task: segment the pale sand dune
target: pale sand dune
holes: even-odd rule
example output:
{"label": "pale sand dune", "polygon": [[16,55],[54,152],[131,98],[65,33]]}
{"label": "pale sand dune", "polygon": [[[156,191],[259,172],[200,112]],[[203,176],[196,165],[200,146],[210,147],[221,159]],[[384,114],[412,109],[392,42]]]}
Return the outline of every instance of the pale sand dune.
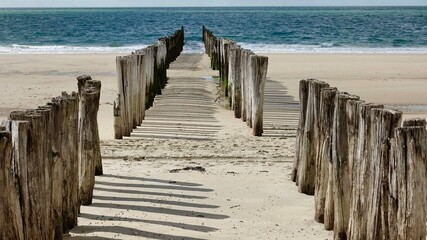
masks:
{"label": "pale sand dune", "polygon": [[[209,59],[205,56],[183,55],[169,71],[169,76],[176,78],[190,77],[205,82],[194,84],[197,90],[213,100],[208,105],[215,120],[215,131],[209,133],[210,140],[201,141],[181,139],[166,139],[153,136],[142,139],[133,138],[120,141],[112,140],[113,133],[112,102],[116,95],[115,54],[86,55],[0,55],[0,80],[3,84],[0,100],[2,118],[13,108],[22,109],[36,107],[62,91],[76,91],[76,75],[88,74],[103,82],[99,119],[106,176],[98,177],[93,206],[83,207],[78,228],[73,230],[70,239],[290,239],[331,239],[332,233],[323,230],[323,225],[314,222],[314,197],[299,194],[296,187],[288,178],[292,165],[295,138],[293,132],[296,110],[292,105],[280,106],[277,102],[293,103],[297,93],[299,80],[303,78],[319,78],[343,90],[360,95],[364,100],[393,104],[417,104],[419,117],[425,115],[427,80],[427,70],[423,69],[426,64],[427,55],[347,55],[270,54],[269,80],[266,87],[269,91],[266,112],[267,137],[258,138],[250,136],[250,129],[230,112],[214,102],[216,90],[214,82],[207,79],[219,73],[209,70]],[[189,166],[203,166],[207,172],[188,172],[170,173],[169,170]],[[178,136],[183,134],[172,128],[163,128],[164,131]],[[185,134],[191,131],[204,134],[192,124]],[[168,87],[173,88],[175,79]]]}

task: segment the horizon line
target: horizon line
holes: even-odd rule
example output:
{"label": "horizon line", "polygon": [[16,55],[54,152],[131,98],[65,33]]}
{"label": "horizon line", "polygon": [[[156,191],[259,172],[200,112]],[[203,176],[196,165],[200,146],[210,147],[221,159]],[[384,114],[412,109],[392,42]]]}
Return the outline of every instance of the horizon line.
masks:
{"label": "horizon line", "polygon": [[311,7],[315,8],[322,7],[427,7],[427,3],[426,5],[322,5],[309,5],[311,6],[303,5],[283,5],[261,6],[257,5],[243,6],[223,6],[225,5],[219,6],[80,6],[82,7],[76,6],[51,6],[47,7],[43,6],[28,6],[6,7],[0,7],[0,9],[56,9],[60,8],[73,9],[79,9],[102,8],[245,8],[256,7],[263,8],[286,7]]}

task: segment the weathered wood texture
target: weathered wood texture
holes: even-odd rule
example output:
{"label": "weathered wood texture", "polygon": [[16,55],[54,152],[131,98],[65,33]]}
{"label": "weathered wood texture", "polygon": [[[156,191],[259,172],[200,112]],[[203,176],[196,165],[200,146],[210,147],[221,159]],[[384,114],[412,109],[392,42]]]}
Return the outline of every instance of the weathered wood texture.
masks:
{"label": "weathered wood texture", "polygon": [[[8,120],[3,120],[0,135],[0,154],[3,158],[0,163],[1,192],[0,211],[0,239],[13,239],[62,239],[64,234],[77,225],[77,219],[80,205],[79,201],[79,171],[78,152],[80,139],[78,130],[79,126],[79,97],[77,93],[68,94],[64,92],[61,96],[54,98],[46,105],[33,110],[11,112]],[[83,76],[79,78],[78,87],[81,92],[80,96],[85,100],[85,92],[89,89],[97,92],[95,99],[96,104],[91,105],[90,112],[95,115],[99,106],[99,98],[100,82],[91,80],[89,76]],[[91,125],[80,126],[80,131],[85,137],[88,133],[94,136],[98,136],[97,122]],[[99,136],[98,140],[86,141],[86,145],[99,153],[91,155],[93,163],[100,156],[99,141]],[[90,118],[93,123],[97,121],[96,117]],[[88,110],[84,105],[82,109]],[[83,115],[80,119],[86,119]]]}
{"label": "weathered wood texture", "polygon": [[211,68],[214,70],[219,70],[220,79],[219,83],[222,95],[226,98],[230,108],[233,111],[236,118],[241,118],[251,128],[254,136],[262,136],[263,130],[263,118],[264,90],[266,78],[268,62],[268,58],[254,54],[252,51],[242,48],[233,41],[228,39],[218,38],[209,30],[203,25],[203,38],[206,54],[211,58]]}
{"label": "weathered wood texture", "polygon": [[20,191],[18,179],[14,176],[17,174],[13,157],[13,152],[12,137],[10,132],[0,131],[0,207],[0,239],[18,239],[16,240],[24,239],[23,230],[23,224],[21,214],[21,210],[19,202],[20,198],[19,191]]}
{"label": "weathered wood texture", "polygon": [[360,98],[344,93],[338,93],[335,98],[335,102],[334,119],[332,131],[332,151],[333,173],[334,216],[334,227],[335,239],[346,239],[346,233],[349,219],[351,188],[352,185],[350,181],[349,144],[348,140],[349,130],[346,107],[348,102],[353,100],[357,100]]}
{"label": "weathered wood texture", "polygon": [[[427,152],[426,137],[426,119],[411,119],[404,121],[401,128],[402,112],[384,109],[382,105],[363,102],[356,96],[345,93],[340,93],[334,88],[314,86],[316,80],[301,80],[300,85],[300,118],[292,180],[297,182],[300,190],[302,184],[306,184],[307,176],[311,176],[310,171],[315,173],[314,189],[310,189],[310,193],[315,192],[315,221],[324,222],[325,229],[334,231],[334,239],[406,239],[426,239],[427,190],[426,159]],[[313,89],[320,93],[313,94]],[[309,163],[313,157],[315,162]]]}
{"label": "weathered wood texture", "polygon": [[[332,134],[331,130],[333,125],[334,105],[334,100],[337,93],[337,88],[325,88],[321,90],[319,120],[319,132],[318,137],[319,145],[317,153],[316,160],[315,201],[315,220],[326,225],[325,218],[329,221],[333,220],[333,207],[329,209],[334,204],[329,204],[329,207],[326,207],[326,199],[329,180],[329,169],[332,168]],[[327,225],[329,226],[333,226],[333,222]],[[328,209],[327,213],[325,213],[326,209]],[[331,209],[332,213],[330,213]]]}
{"label": "weathered wood texture", "polygon": [[297,183],[298,185],[298,179],[297,175],[298,171],[298,167],[300,159],[303,144],[304,132],[305,122],[307,110],[308,91],[309,85],[309,81],[307,80],[301,80],[299,84],[299,101],[300,115],[299,119],[297,132],[296,137],[296,142],[295,155],[292,173],[291,174],[291,180]]}
{"label": "weathered wood texture", "polygon": [[371,175],[369,170],[372,163],[371,159],[372,151],[370,151],[371,147],[371,110],[383,108],[383,105],[364,103],[360,103],[357,107],[359,117],[358,124],[358,136],[355,156],[353,160],[353,184],[350,211],[349,228],[346,236],[350,239],[366,239],[366,234],[367,224],[366,213],[368,206],[367,196],[369,191],[370,186],[369,184]]}
{"label": "weathered wood texture", "polygon": [[171,37],[160,38],[157,44],[149,46],[144,49],[137,50],[130,55],[117,57],[116,62],[118,81],[118,95],[113,105],[114,123],[115,139],[121,139],[125,136],[130,136],[132,130],[141,124],[145,116],[145,111],[153,105],[155,96],[161,94],[167,82],[167,70],[170,64],[179,56],[183,49],[184,43],[184,28],[177,30]]}
{"label": "weathered wood texture", "polygon": [[[101,84],[99,81],[91,80],[92,79],[81,80],[84,78],[78,77],[79,87],[79,122],[78,126],[79,138],[78,154],[79,164],[79,190],[80,204],[84,205],[88,205],[92,203],[93,190],[95,183],[95,168],[97,162],[101,162],[100,147],[100,143],[98,129],[97,114],[99,109],[99,105]],[[100,166],[101,170],[102,173],[102,166]]]}
{"label": "weathered wood texture", "polygon": [[299,192],[311,195],[314,195],[315,189],[316,165],[316,156],[320,144],[319,139],[320,130],[319,129],[319,120],[318,116],[320,113],[320,102],[321,90],[329,87],[329,84],[318,80],[310,79],[308,83],[307,104],[305,118],[304,134],[303,136],[301,149],[298,164],[297,176],[298,178],[298,188]]}
{"label": "weathered wood texture", "polygon": [[[101,82],[97,80],[92,80],[91,76],[81,76],[77,78],[78,82],[78,88],[81,101],[82,97],[82,93],[86,90],[83,89],[91,89],[92,93],[93,91],[97,97],[95,100],[95,106],[92,110],[91,116],[94,118],[90,120],[94,123],[89,129],[93,137],[92,144],[92,149],[94,153],[95,176],[103,175],[102,160],[100,152],[100,143],[97,116],[98,111],[101,92]],[[79,115],[80,119],[85,113],[80,111]],[[82,103],[80,103],[80,108],[84,107]]]}

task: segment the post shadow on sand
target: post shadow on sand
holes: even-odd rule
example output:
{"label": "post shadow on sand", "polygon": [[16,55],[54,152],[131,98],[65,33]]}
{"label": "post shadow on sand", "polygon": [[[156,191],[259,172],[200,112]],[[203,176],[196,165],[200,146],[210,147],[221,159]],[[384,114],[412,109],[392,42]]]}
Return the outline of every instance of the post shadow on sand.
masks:
{"label": "post shadow on sand", "polygon": [[216,138],[216,134],[222,127],[218,125],[219,121],[214,117],[217,110],[215,100],[206,88],[206,81],[200,78],[188,77],[186,78],[173,78],[169,79],[167,86],[161,95],[156,97],[153,107],[146,112],[145,118],[141,125],[134,129],[131,136],[137,138],[141,137],[194,140],[211,140]]}
{"label": "post shadow on sand", "polygon": [[263,118],[264,130],[263,137],[296,137],[296,130],[298,126],[299,112],[299,102],[295,100],[293,96],[289,95],[287,87],[283,86],[280,82],[271,79],[267,79],[265,84],[264,103],[264,113]]}
{"label": "post shadow on sand", "polygon": [[64,238],[66,240],[72,239],[73,240],[120,240],[117,238],[109,238],[105,237],[89,236],[69,236]]}
{"label": "post shadow on sand", "polygon": [[[181,236],[166,234],[156,233],[127,227],[119,226],[81,226],[72,230],[72,233],[77,234],[85,234],[90,233],[103,232],[121,234],[129,236],[135,236],[147,238],[152,239],[158,239],[179,240],[185,239],[188,240],[205,240],[201,238],[196,238],[185,236]],[[90,237],[81,237],[77,236],[75,237],[71,237],[68,239],[85,239],[90,240],[97,239],[95,240],[102,239],[106,239],[108,240],[112,238]]]}
{"label": "post shadow on sand", "polygon": [[209,213],[205,212],[174,209],[160,207],[142,206],[124,204],[102,203],[96,202],[91,205],[91,207],[96,207],[114,209],[128,210],[145,212],[162,214],[178,216],[191,217],[201,218],[214,219],[224,219],[229,218],[229,216],[220,214]]}
{"label": "post shadow on sand", "polygon": [[139,194],[144,195],[161,196],[172,197],[188,199],[205,199],[208,197],[203,196],[191,195],[181,194],[165,193],[159,192],[141,191],[137,190],[121,189],[115,189],[105,188],[99,187],[95,185],[95,186],[94,190],[99,191],[109,192],[113,192],[127,194]]}
{"label": "post shadow on sand", "polygon": [[190,191],[199,192],[211,192],[214,190],[205,188],[184,187],[179,186],[161,185],[142,184],[138,183],[125,183],[113,182],[99,181],[100,180],[96,181],[96,184],[107,186],[118,187],[141,188],[155,189],[172,190]]}
{"label": "post shadow on sand", "polygon": [[135,222],[151,224],[179,228],[192,231],[201,232],[205,233],[212,232],[219,230],[219,229],[206,226],[181,223],[169,222],[165,221],[149,220],[133,218],[114,216],[108,216],[83,213],[81,213],[80,217],[93,220],[106,221],[120,221]]}
{"label": "post shadow on sand", "polygon": [[108,196],[94,196],[93,199],[102,200],[102,201],[121,202],[139,202],[150,203],[168,205],[180,206],[185,207],[204,208],[208,209],[208,208],[212,209],[219,208],[219,206],[215,205],[203,204],[191,203],[179,201],[161,200],[159,199],[141,198],[116,197]]}
{"label": "post shadow on sand", "polygon": [[115,175],[109,174],[105,174],[101,176],[97,176],[98,180],[100,178],[113,178],[129,180],[134,180],[146,182],[151,182],[168,184],[172,185],[187,186],[191,186],[195,187],[202,186],[204,185],[197,183],[185,182],[170,180],[157,179],[140,177],[127,176]]}

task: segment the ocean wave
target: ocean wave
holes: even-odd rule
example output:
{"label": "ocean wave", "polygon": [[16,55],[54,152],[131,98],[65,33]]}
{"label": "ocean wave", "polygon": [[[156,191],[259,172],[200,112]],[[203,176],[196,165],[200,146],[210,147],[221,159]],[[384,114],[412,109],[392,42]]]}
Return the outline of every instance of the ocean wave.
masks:
{"label": "ocean wave", "polygon": [[243,43],[240,45],[244,48],[249,49],[256,53],[367,53],[365,54],[374,53],[385,53],[418,54],[427,54],[427,47],[369,47],[347,46],[343,46],[333,43],[324,43],[317,45],[310,45],[288,44],[271,44],[249,43]]}
{"label": "ocean wave", "polygon": [[[421,54],[427,54],[427,47],[365,47],[343,46],[333,43],[324,43],[316,45],[283,44],[244,43],[238,43],[244,48],[249,49],[256,53],[367,53],[382,53]],[[12,45],[0,46],[0,54],[73,54],[96,53],[129,53],[133,51],[147,47],[147,45],[120,45],[116,46],[112,45],[108,46],[36,46],[12,44]],[[204,46],[202,42],[198,41],[187,41],[184,47],[184,53],[204,53]]]}
{"label": "ocean wave", "polygon": [[95,53],[129,53],[133,51],[147,47],[147,45],[140,45],[118,46],[105,46],[107,47],[101,46],[62,46],[58,45],[48,46],[35,46],[27,45],[11,44],[13,45],[0,46],[0,54],[72,54]]}

